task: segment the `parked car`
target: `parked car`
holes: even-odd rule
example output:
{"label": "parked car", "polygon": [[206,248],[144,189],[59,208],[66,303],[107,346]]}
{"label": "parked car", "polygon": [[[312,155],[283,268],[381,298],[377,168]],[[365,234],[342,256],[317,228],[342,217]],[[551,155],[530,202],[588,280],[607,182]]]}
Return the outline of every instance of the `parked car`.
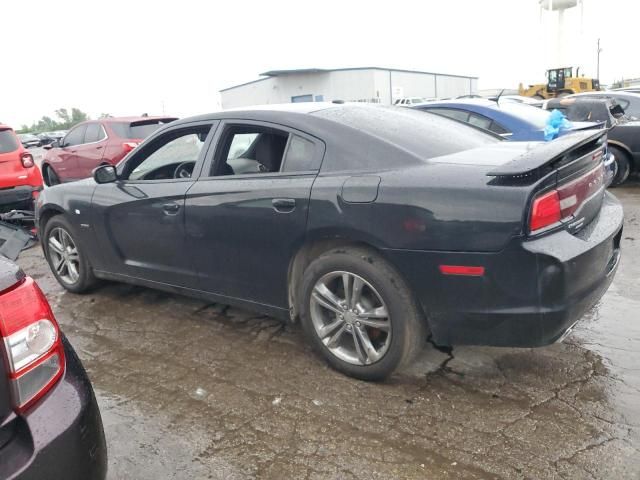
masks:
{"label": "parked car", "polygon": [[64,137],[65,133],[56,131],[52,132],[43,132],[37,135],[42,145],[49,145],[59,140]]}
{"label": "parked car", "polygon": [[42,170],[45,182],[49,186],[64,182],[73,181],[89,177],[96,166],[109,164],[115,165],[151,133],[160,127],[175,120],[174,117],[111,117],[102,119],[84,122],[75,126],[59,142],[44,146],[48,151],[43,159]]}
{"label": "parked car", "polygon": [[[156,131],[117,166],[98,167],[91,179],[45,189],[38,202],[37,214],[45,255],[59,283],[70,292],[84,293],[100,279],[122,281],[243,307],[286,320],[299,318],[310,341],[334,368],[363,380],[387,377],[425,344],[428,331],[439,345],[472,344],[532,347],[557,342],[605,292],[618,266],[623,215],[619,202],[604,187],[603,153],[606,147],[604,130],[581,131],[547,143],[507,142],[485,132],[446,118],[403,108],[350,104],[304,103],[216,113],[177,121]],[[61,237],[76,255],[66,257]],[[234,146],[247,145],[241,153]]]}
{"label": "parked car", "polygon": [[[539,108],[532,106],[510,101],[495,101],[484,99],[461,99],[463,100],[440,101],[414,106],[413,108],[461,121],[492,132],[512,141],[544,141],[544,130],[547,125],[550,113]],[[595,127],[593,123],[585,122],[572,124],[571,129],[560,130],[560,136],[575,130]]]}
{"label": "parked car", "polygon": [[616,104],[620,106],[623,110],[628,119],[633,121],[640,120],[640,94],[631,92],[599,91],[570,95],[566,98],[578,98],[601,99],[609,99],[614,100]]}
{"label": "parked car", "polygon": [[409,106],[423,103],[431,101],[436,99],[420,97],[402,97],[404,98],[399,98],[395,100],[394,105],[399,106]]}
{"label": "parked car", "polygon": [[20,141],[25,148],[39,147],[42,144],[40,138],[35,135],[27,133],[23,134],[17,134]]}
{"label": "parked car", "polygon": [[640,171],[640,121],[629,121],[623,109],[612,99],[596,99],[574,96],[561,99],[552,99],[545,102],[544,108],[548,110],[558,109],[563,112],[568,119],[577,121],[584,120],[600,122],[608,129],[608,145],[610,152],[614,155],[617,166],[617,173],[611,186],[621,185],[631,174]]}
{"label": "parked car", "polygon": [[107,466],[106,447],[101,418],[90,382],[78,357],[60,329],[45,297],[32,278],[26,276],[14,263],[0,257],[0,478],[17,480],[38,479],[100,480],[105,478]]}
{"label": "parked car", "polygon": [[33,209],[33,200],[43,188],[43,181],[40,171],[35,165],[33,155],[26,150],[11,127],[0,124],[0,212],[15,209]]}
{"label": "parked car", "polygon": [[632,86],[630,87],[624,87],[612,89],[611,91],[616,92],[625,92],[636,93],[640,93],[640,86]]}

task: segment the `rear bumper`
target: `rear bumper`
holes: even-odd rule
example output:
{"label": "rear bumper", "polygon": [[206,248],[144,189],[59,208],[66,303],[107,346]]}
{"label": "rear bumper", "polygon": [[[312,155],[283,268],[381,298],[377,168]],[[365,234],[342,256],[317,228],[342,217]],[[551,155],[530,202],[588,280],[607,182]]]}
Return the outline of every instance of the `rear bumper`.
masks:
{"label": "rear bumper", "polygon": [[81,480],[101,480],[106,477],[107,465],[106,447],[101,418],[92,388],[85,372],[73,349],[65,339],[66,370],[63,377],[53,389],[24,416],[9,418],[2,429],[13,428],[11,440],[0,449],[0,478],[22,480],[50,479]]}
{"label": "rear bumper", "polygon": [[[435,343],[442,345],[466,344],[523,347],[543,346],[559,340],[603,295],[613,280],[620,258],[620,240],[622,232],[623,214],[621,204],[607,192],[600,215],[575,236],[563,231],[534,240],[518,239],[499,253],[480,253],[393,251],[386,252],[408,280],[424,309]],[[476,277],[441,275],[438,268],[440,264],[485,266],[485,275]]]}
{"label": "rear bumper", "polygon": [[4,189],[0,189],[0,210],[7,211],[13,209],[24,209],[29,210],[33,209],[33,192],[41,191],[41,187],[35,187],[28,185]]}

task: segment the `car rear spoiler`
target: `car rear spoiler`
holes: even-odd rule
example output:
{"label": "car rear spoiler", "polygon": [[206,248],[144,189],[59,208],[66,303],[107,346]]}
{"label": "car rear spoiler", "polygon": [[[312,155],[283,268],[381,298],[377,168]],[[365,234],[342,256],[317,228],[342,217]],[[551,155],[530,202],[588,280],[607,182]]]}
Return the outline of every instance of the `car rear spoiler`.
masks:
{"label": "car rear spoiler", "polygon": [[606,141],[606,136],[607,130],[603,129],[595,130],[582,130],[570,133],[552,141],[544,143],[515,158],[515,159],[488,172],[486,176],[501,177],[510,177],[529,174],[535,171],[553,164],[562,159],[569,154],[577,151],[582,147],[590,143],[604,144]]}

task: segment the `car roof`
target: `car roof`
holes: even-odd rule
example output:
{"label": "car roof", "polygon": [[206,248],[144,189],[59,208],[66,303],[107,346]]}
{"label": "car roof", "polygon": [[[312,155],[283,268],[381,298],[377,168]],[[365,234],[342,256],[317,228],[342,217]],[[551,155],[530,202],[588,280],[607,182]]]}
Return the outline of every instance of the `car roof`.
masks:
{"label": "car roof", "polygon": [[576,97],[591,96],[591,97],[596,96],[616,96],[623,97],[640,98],[640,94],[638,93],[627,91],[595,91],[593,92],[583,92],[575,94],[569,95],[570,98]]}
{"label": "car roof", "polygon": [[0,123],[0,130],[13,130],[13,128],[7,125],[3,124]]}

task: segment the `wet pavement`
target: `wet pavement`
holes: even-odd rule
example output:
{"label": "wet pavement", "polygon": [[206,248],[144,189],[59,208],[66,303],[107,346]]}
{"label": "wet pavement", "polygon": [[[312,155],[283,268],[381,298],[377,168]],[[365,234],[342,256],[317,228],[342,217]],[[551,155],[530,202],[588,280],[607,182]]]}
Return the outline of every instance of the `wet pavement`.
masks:
{"label": "wet pavement", "polygon": [[62,291],[51,274],[38,247],[23,253],[18,263],[37,280],[47,295],[62,327],[81,357],[95,386],[104,421],[109,451],[109,479],[188,479],[303,478],[314,479],[465,478],[606,479],[640,478],[640,182],[614,190],[626,207],[622,262],[612,287],[563,343],[540,349],[460,347],[447,354],[428,344],[417,363],[384,383],[368,383],[351,379],[329,369],[306,345],[300,328],[249,312],[126,285],[108,284],[82,297]]}

